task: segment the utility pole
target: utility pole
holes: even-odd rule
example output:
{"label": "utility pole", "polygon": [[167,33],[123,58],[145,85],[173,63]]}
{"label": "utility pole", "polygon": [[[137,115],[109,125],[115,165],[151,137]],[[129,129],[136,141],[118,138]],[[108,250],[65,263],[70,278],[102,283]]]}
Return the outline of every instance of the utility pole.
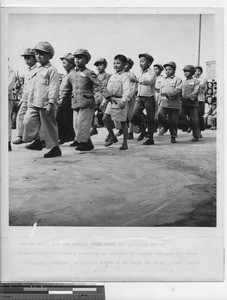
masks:
{"label": "utility pole", "polygon": [[198,49],[198,65],[200,65],[200,57],[201,43],[201,26],[202,20],[202,16],[200,13],[199,18],[199,34]]}

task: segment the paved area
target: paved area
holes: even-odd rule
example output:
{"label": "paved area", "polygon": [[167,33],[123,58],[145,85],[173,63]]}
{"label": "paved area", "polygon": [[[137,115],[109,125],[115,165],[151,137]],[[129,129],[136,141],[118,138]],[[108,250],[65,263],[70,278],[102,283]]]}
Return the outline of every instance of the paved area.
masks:
{"label": "paved area", "polygon": [[[92,137],[95,149],[89,152],[78,152],[67,143],[61,146],[63,156],[44,160],[43,156],[47,149],[40,151],[31,151],[24,148],[25,144],[13,145],[13,151],[9,153],[10,165],[10,197],[9,201],[10,219],[10,226],[30,226],[37,222],[38,226],[216,226],[216,132],[208,129],[203,134],[203,138],[197,143],[191,143],[191,134],[179,131],[177,144],[170,144],[170,137],[168,133],[163,136],[155,136],[155,146],[144,146],[135,139],[129,141],[129,149],[125,151],[119,151],[122,137],[119,138],[119,142],[108,148],[104,147],[104,140],[107,133],[105,128],[99,128],[99,134]],[[15,139],[17,130],[12,130]]]}

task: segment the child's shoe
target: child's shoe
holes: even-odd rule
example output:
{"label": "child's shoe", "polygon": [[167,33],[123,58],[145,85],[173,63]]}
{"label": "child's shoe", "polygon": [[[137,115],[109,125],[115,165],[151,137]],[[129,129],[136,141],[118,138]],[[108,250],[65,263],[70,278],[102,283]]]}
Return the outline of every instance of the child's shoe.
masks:
{"label": "child's shoe", "polygon": [[60,150],[59,146],[55,146],[55,147],[50,150],[50,151],[45,154],[44,153],[44,158],[48,158],[57,157],[62,155],[61,148]]}

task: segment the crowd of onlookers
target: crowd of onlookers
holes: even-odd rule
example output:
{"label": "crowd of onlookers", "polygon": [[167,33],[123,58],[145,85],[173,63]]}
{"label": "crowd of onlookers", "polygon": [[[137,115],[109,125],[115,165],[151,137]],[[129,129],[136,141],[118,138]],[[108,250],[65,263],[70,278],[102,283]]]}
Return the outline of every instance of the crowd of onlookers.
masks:
{"label": "crowd of onlookers", "polygon": [[[96,73],[85,66],[91,59],[90,53],[85,49],[78,49],[73,53],[68,53],[60,58],[66,72],[62,76],[50,62],[55,52],[51,44],[47,42],[40,42],[33,48],[27,48],[22,55],[28,68],[28,73],[23,77],[18,75],[9,67],[8,75],[9,79],[9,151],[11,151],[11,128],[17,128],[18,138],[13,144],[30,143],[24,147],[31,150],[41,150],[45,147],[51,150],[43,157],[53,157],[62,155],[59,145],[69,142],[73,142],[69,145],[80,151],[91,151],[94,147],[90,136],[98,133],[98,127],[106,126],[107,134],[104,146],[108,147],[117,142],[119,135],[123,136],[122,144],[120,150],[128,150],[128,140],[135,138],[136,133],[138,142],[146,138],[142,145],[154,145],[154,132],[161,136],[170,130],[170,143],[177,143],[177,129],[193,133],[192,142],[198,142],[202,137],[202,133],[206,128],[217,129],[217,84],[215,80],[207,81],[203,76],[203,68],[199,66],[187,65],[183,68],[184,80],[175,75],[176,67],[175,62],[171,61],[162,65],[158,63],[153,64],[154,58],[148,53],[139,53],[138,58],[141,70],[140,75],[136,77],[132,70],[134,63],[132,59],[120,54],[116,55],[113,59],[113,68],[115,73],[111,75],[106,72],[107,62],[105,58],[99,58],[95,61]],[[117,128],[117,133],[113,131]]]}

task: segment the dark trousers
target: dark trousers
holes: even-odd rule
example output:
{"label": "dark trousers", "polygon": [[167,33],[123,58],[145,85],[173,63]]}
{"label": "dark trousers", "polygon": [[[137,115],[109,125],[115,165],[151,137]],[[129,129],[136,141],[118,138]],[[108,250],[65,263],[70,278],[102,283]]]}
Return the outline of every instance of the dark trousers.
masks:
{"label": "dark trousers", "polygon": [[205,129],[205,125],[203,115],[204,117],[205,111],[205,102],[201,101],[199,101],[199,119],[200,131],[204,131]]}
{"label": "dark trousers", "polygon": [[139,127],[140,132],[144,132],[146,129],[146,127],[144,123],[143,111],[145,108],[147,116],[147,121],[148,133],[152,135],[153,135],[153,133],[157,131],[155,120],[155,108],[156,104],[154,96],[150,97],[148,97],[138,96],[136,100],[132,115],[131,120],[128,120],[134,125]]}
{"label": "dark trousers", "polygon": [[69,141],[73,141],[75,136],[75,133],[73,127],[73,111],[71,108],[71,99],[65,99],[62,103],[58,108],[56,120],[58,125],[59,138],[60,140]]}
{"label": "dark trousers", "polygon": [[177,132],[179,116],[179,109],[169,108],[161,108],[158,113],[158,120],[160,125],[163,126],[167,131],[169,128],[171,136],[172,137],[177,137]]}
{"label": "dark trousers", "polygon": [[182,106],[182,114],[188,116],[190,120],[190,125],[193,133],[193,137],[198,138],[200,137],[200,133],[199,116],[199,109],[198,107]]}

